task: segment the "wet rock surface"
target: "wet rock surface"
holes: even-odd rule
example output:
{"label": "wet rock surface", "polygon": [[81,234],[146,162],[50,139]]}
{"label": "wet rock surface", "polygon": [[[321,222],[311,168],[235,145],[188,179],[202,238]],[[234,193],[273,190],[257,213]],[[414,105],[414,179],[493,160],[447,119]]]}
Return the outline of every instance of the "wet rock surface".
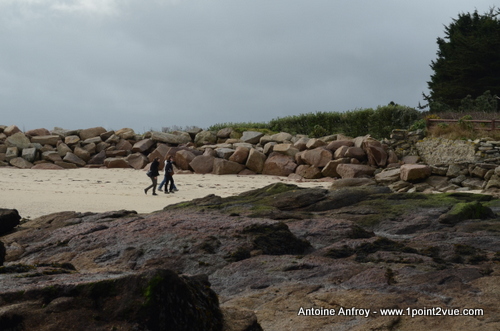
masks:
{"label": "wet rock surface", "polygon": [[[214,195],[167,207],[162,211],[143,215],[125,210],[98,214],[67,212],[48,215],[22,223],[15,231],[0,238],[6,249],[5,264],[0,269],[0,317],[10,321],[21,318],[9,314],[17,304],[40,313],[40,323],[49,323],[49,316],[68,316],[56,309],[49,315],[47,309],[62,302],[80,300],[78,296],[59,291],[43,308],[36,299],[12,295],[13,292],[48,289],[52,286],[69,286],[141,276],[157,270],[171,270],[171,274],[201,275],[194,297],[211,298],[210,289],[217,293],[224,320],[223,327],[214,308],[208,320],[214,323],[214,330],[417,330],[465,329],[496,330],[500,328],[498,319],[500,242],[500,201],[487,195],[460,193],[425,194],[421,193],[393,193],[387,188],[378,186],[346,187],[331,190],[302,188],[286,184],[275,184],[225,199]],[[145,327],[146,323],[109,317],[98,326],[123,326],[123,330]],[[311,309],[335,311],[336,316],[305,316]],[[402,309],[401,314],[383,316],[381,309]],[[214,298],[210,303],[219,307]]]}

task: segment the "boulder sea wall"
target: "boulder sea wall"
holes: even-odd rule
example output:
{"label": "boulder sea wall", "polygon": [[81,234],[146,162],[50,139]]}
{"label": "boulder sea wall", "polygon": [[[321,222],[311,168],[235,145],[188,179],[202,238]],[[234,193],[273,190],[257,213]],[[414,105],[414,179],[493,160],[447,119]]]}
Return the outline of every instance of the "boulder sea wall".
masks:
{"label": "boulder sea wall", "polygon": [[[67,130],[60,128],[31,130],[24,133],[15,126],[0,126],[0,166],[9,166],[24,169],[70,169],[79,167],[148,169],[154,157],[160,157],[160,170],[167,156],[173,156],[176,168],[186,173],[241,174],[260,174],[282,176],[289,176],[294,180],[313,180],[332,181],[342,178],[359,177],[380,178],[379,185],[387,185],[397,192],[404,192],[485,190],[500,194],[500,168],[496,169],[500,163],[500,141],[493,141],[487,138],[470,141],[458,141],[439,138],[425,138],[422,131],[393,130],[390,138],[378,141],[368,135],[352,138],[339,134],[335,134],[319,138],[310,138],[304,135],[292,135],[285,132],[269,135],[254,131],[239,133],[230,128],[215,132],[198,129],[187,132],[174,131],[170,133],[150,131],[143,134],[137,134],[130,128],[107,131],[101,127],[79,130]],[[393,170],[406,164],[419,164],[429,166],[431,171],[424,171],[416,178],[409,179],[405,170],[398,179]],[[436,180],[435,176],[442,177],[444,181]],[[353,170],[364,168],[362,173]],[[387,171],[392,171],[390,176],[383,173]]]}
{"label": "boulder sea wall", "polygon": [[[175,166],[181,171],[221,174],[248,174],[255,173],[282,176],[294,175],[308,179],[332,178],[338,175],[335,169],[338,164],[350,163],[371,166],[374,172],[377,167],[384,167],[388,160],[389,153],[384,152],[389,147],[367,136],[352,138],[348,138],[342,135],[332,135],[320,138],[309,138],[303,135],[294,135],[284,132],[268,135],[254,131],[247,131],[237,135],[231,127],[217,132],[203,130],[188,132],[161,132],[151,131],[141,135],[128,128],[108,131],[101,127],[78,130],[66,130],[61,128],[32,130],[24,133],[15,126],[0,126],[0,166],[10,166],[26,169],[68,169],[80,167],[92,167],[145,169],[154,158],[159,157],[162,169],[163,161],[169,156],[173,156]],[[202,155],[210,155],[215,159],[205,166],[199,163],[204,159],[194,159]],[[373,144],[378,148],[377,161],[373,161]],[[242,165],[228,167],[222,160],[233,162]],[[338,144],[333,143],[336,139],[340,140]]]}

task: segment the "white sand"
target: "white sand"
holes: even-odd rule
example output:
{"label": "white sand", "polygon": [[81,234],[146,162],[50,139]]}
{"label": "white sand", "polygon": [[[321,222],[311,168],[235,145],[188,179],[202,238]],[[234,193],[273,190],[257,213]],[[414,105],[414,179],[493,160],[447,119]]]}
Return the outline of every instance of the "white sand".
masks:
{"label": "white sand", "polygon": [[[332,183],[316,181],[294,182],[285,177],[258,175],[240,176],[236,175],[188,174],[174,174],[175,183],[179,191],[174,194],[166,194],[157,191],[158,196],[151,196],[151,189],[146,196],[143,189],[151,184],[151,180],[146,176],[145,171],[129,169],[92,169],[84,168],[68,170],[23,170],[10,168],[0,168],[0,208],[17,209],[23,218],[35,218],[40,216],[62,211],[95,212],[111,211],[124,209],[137,211],[139,213],[147,213],[159,210],[166,206],[171,204],[203,197],[212,194],[224,197],[234,195],[253,189],[260,188],[275,182],[284,182],[296,184],[302,187],[319,187],[328,188]],[[163,172],[158,178],[158,184],[163,180]]]}

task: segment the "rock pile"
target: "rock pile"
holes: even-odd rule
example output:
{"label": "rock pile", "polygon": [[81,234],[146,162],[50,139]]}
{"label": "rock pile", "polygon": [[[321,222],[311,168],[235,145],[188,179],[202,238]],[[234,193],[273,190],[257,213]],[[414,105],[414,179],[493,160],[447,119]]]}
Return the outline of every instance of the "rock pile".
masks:
{"label": "rock pile", "polygon": [[[385,169],[374,177],[377,182],[389,185],[395,191],[400,192],[417,191],[422,192],[428,190],[444,192],[453,191],[483,190],[496,195],[500,187],[500,169],[498,165],[500,160],[500,141],[494,141],[489,138],[478,139],[473,141],[454,140],[439,138],[424,138],[423,131],[408,132],[404,130],[394,130],[389,140],[385,138],[382,142],[394,150],[404,165],[399,169]],[[410,168],[413,173],[412,177],[407,177],[406,173]],[[407,164],[419,164],[411,166]]]}
{"label": "rock pile", "polygon": [[23,132],[16,126],[0,126],[0,165],[20,168],[53,169],[84,167],[128,168],[143,169],[157,156],[162,160],[171,155],[175,157],[176,165],[181,170],[202,173],[226,174],[253,173],[282,176],[294,174],[307,179],[315,179],[323,177],[349,177],[371,176],[378,167],[384,167],[398,162],[396,155],[389,147],[368,136],[351,139],[340,135],[333,135],[314,140],[302,135],[293,136],[283,132],[271,136],[259,132],[247,131],[241,135],[228,127],[217,132],[198,130],[190,132],[148,132],[143,135],[138,135],[131,129],[126,128],[116,131],[108,131],[101,127],[73,131],[56,128],[51,131],[40,129]]}
{"label": "rock pile", "polygon": [[145,169],[156,156],[162,160],[174,155],[177,170],[205,174],[260,174],[290,177],[297,180],[306,179],[343,179],[334,182],[334,186],[371,185],[386,185],[396,192],[402,192],[487,190],[495,193],[500,187],[500,170],[497,166],[500,159],[500,143],[487,138],[474,141],[459,141],[425,138],[421,131],[409,132],[402,130],[394,130],[390,138],[379,141],[369,136],[351,138],[336,134],[316,139],[301,135],[293,135],[284,132],[268,135],[254,131],[246,131],[241,134],[228,127],[217,132],[198,129],[187,132],[166,133],[153,131],[140,135],[128,127],[112,132],[100,127],[78,130],[65,130],[58,127],[51,131],[40,129],[23,132],[16,126],[0,126],[0,166],[13,166],[19,168],[46,169],[65,169],[81,167],[128,168]]}

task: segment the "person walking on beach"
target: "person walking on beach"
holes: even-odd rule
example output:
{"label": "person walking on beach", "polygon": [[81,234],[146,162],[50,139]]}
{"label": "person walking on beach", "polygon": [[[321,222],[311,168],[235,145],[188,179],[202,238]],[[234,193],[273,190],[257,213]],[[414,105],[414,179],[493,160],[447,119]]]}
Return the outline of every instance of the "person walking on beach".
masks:
{"label": "person walking on beach", "polygon": [[[160,191],[162,191],[163,186],[165,185],[165,194],[172,193],[174,193],[175,187],[173,176],[174,172],[173,163],[172,164],[173,157],[169,156],[165,162],[164,172],[165,170],[164,180],[160,183],[159,190]],[[170,182],[170,186],[169,188],[169,184]]]}
{"label": "person walking on beach", "polygon": [[157,176],[159,176],[159,171],[158,173],[159,165],[159,159],[160,158],[156,157],[151,164],[150,169],[148,172],[148,176],[151,178],[152,184],[145,189],[144,190],[145,194],[147,194],[148,190],[152,187],[153,191],[152,195],[156,195]]}

